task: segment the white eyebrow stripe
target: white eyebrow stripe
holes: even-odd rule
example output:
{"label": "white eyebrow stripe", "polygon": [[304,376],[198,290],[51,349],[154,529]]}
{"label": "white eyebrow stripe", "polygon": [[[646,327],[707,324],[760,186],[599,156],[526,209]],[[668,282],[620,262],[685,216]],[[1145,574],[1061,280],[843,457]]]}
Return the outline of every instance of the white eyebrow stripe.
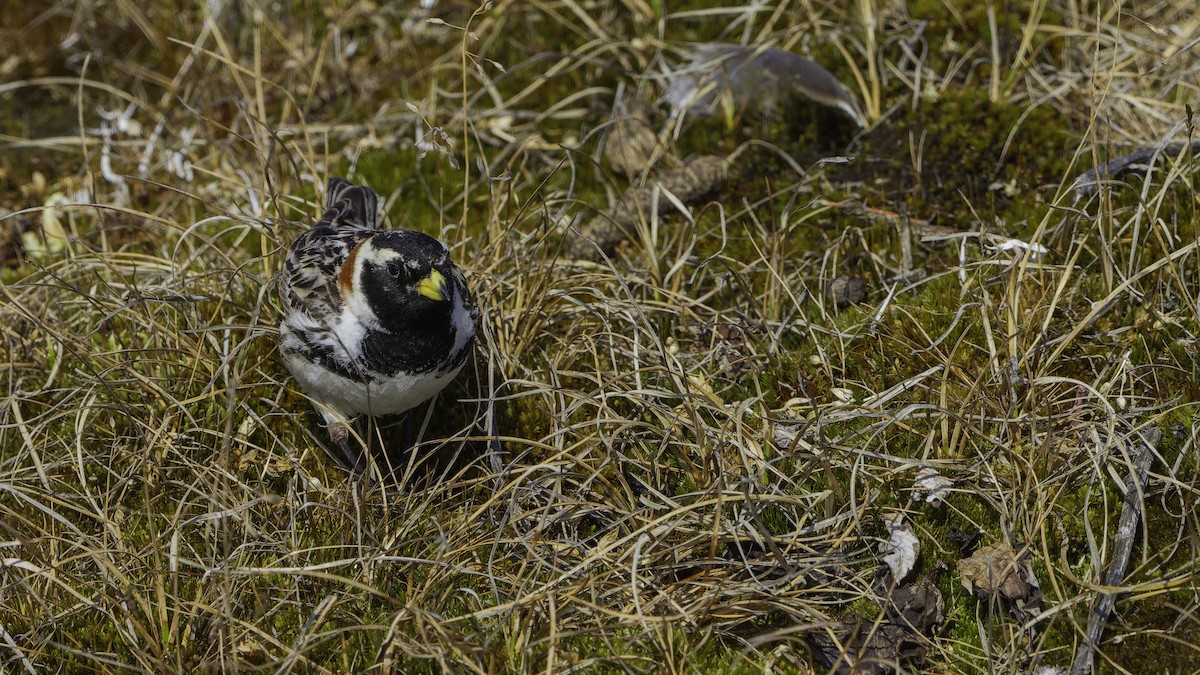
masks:
{"label": "white eyebrow stripe", "polygon": [[373,246],[373,242],[368,242],[359,255],[360,260],[381,266],[392,260],[402,257],[402,254],[390,248]]}

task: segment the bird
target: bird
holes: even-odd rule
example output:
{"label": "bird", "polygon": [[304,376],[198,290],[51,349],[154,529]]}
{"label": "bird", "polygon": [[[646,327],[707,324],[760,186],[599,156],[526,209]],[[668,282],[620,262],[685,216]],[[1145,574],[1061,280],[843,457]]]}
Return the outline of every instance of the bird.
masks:
{"label": "bird", "polygon": [[349,442],[350,424],[361,415],[376,417],[406,412],[434,397],[461,371],[473,350],[480,315],[461,271],[442,242],[417,230],[378,230],[378,196],[371,188],[333,177],[327,184],[324,212],[318,221],[290,244],[281,283],[282,313],[279,330],[282,361],[323,419],[331,441],[338,449],[345,467],[359,475],[367,469],[363,456]]}

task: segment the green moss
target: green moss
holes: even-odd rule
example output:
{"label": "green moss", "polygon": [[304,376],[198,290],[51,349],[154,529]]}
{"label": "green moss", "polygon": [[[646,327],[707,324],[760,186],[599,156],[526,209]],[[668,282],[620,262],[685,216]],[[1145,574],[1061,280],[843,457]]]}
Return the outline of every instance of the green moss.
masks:
{"label": "green moss", "polygon": [[948,91],[935,100],[922,100],[915,110],[902,110],[889,124],[878,127],[862,139],[860,160],[836,172],[840,178],[866,181],[880,197],[900,198],[912,214],[927,219],[936,217],[939,224],[968,229],[978,218],[989,225],[997,216],[1005,223],[1038,222],[1045,208],[1036,197],[1041,185],[1057,185],[1070,167],[1075,143],[1063,117],[1047,107],[1034,108],[990,101],[986,92],[976,88]]}

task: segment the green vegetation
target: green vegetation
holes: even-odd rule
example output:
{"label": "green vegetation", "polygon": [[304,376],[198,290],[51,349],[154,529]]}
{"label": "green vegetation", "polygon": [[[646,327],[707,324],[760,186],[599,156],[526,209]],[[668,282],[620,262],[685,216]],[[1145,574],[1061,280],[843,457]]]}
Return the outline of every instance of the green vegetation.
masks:
{"label": "green vegetation", "polygon": [[[927,578],[944,598],[944,617],[904,667],[916,672],[1023,672],[1071,665],[1114,555],[1123,505],[1137,499],[1145,514],[1094,662],[1101,671],[1174,672],[1191,668],[1200,644],[1196,594],[1199,277],[1196,157],[1183,151],[1088,195],[1073,190],[1075,176],[1126,151],[1194,137],[1196,23],[1186,8],[1116,9],[1068,0],[969,9],[934,1],[711,6],[646,0],[436,3],[323,2],[77,3],[2,5],[0,16],[0,258],[0,670],[363,672],[823,672],[821,635],[853,653],[846,616],[879,629],[894,613],[883,560],[890,516],[903,513],[922,549],[910,581]],[[326,456],[324,431],[278,359],[276,280],[287,244],[316,216],[329,175],[371,184],[382,196],[390,226],[425,230],[451,244],[483,311],[484,339],[473,363],[427,413],[358,426],[387,482],[370,490]],[[666,152],[663,167],[698,153],[730,157],[728,184],[685,216],[668,209],[600,264],[564,256],[564,230],[603,211],[629,187],[600,153],[617,87],[655,102],[664,65],[682,63],[695,40],[770,44],[820,61],[861,100],[872,124],[861,131],[838,112],[794,97],[772,112],[749,106],[674,126],[664,105],[651,113]],[[1037,612],[965,591],[956,563],[1001,540],[1025,555],[1043,596]],[[1162,429],[1144,490],[1124,495],[1140,430]],[[866,301],[837,308],[826,290],[844,274],[868,280]],[[934,503],[916,481],[929,468],[953,483]],[[421,430],[417,448],[402,448],[409,426]]]}

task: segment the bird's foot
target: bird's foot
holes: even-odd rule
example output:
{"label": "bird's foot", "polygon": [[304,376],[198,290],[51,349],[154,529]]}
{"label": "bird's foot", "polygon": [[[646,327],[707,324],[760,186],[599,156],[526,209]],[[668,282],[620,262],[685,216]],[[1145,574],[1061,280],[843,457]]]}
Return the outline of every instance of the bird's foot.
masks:
{"label": "bird's foot", "polygon": [[369,484],[373,482],[370,472],[370,468],[365,458],[365,452],[360,451],[351,444],[349,429],[345,424],[336,423],[329,426],[328,430],[331,441],[336,445],[342,457],[340,461],[354,476],[361,478]]}

